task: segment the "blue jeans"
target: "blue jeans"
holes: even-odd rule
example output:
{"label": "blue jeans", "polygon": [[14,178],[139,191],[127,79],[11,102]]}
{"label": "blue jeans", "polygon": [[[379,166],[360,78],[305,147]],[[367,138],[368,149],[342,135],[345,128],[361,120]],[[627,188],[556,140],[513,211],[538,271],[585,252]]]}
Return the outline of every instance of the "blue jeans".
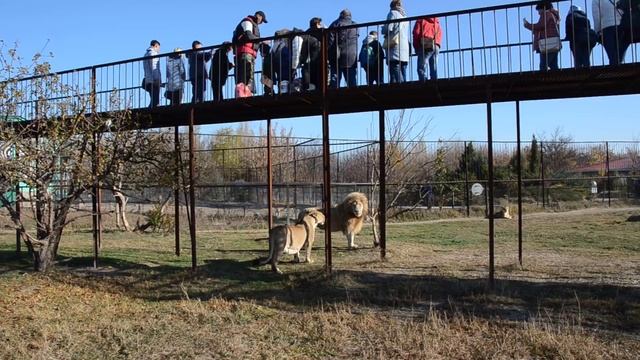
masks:
{"label": "blue jeans", "polygon": [[390,83],[402,83],[406,81],[406,71],[408,62],[402,62],[397,60],[393,60],[389,62]]}
{"label": "blue jeans", "polygon": [[344,77],[347,83],[347,87],[357,87],[357,63],[353,63],[355,64],[350,67],[346,68],[340,68],[338,69],[334,66],[331,67],[331,81],[330,85],[333,89],[339,87],[342,77]]}
{"label": "blue jeans", "polygon": [[557,70],[559,69],[558,62],[558,52],[546,52],[548,53],[541,52],[540,55],[540,70],[542,71],[553,70]]}
{"label": "blue jeans", "polygon": [[418,50],[418,76],[420,81],[424,81],[427,79],[426,74],[426,68],[428,62],[430,79],[435,80],[438,78],[437,71],[438,58],[440,47],[436,45],[432,51],[426,51],[423,49]]}
{"label": "blue jeans", "polygon": [[617,65],[624,62],[624,58],[627,50],[630,44],[625,40],[623,35],[621,31],[618,31],[618,27],[613,26],[602,29],[602,42],[608,57],[610,65]]}

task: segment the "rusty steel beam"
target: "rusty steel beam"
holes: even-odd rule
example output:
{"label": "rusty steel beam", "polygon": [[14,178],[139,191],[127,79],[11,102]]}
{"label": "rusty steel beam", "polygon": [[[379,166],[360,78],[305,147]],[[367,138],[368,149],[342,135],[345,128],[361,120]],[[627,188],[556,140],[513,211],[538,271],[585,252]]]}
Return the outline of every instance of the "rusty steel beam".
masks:
{"label": "rusty steel beam", "polygon": [[174,226],[175,248],[175,256],[181,256],[180,239],[180,171],[181,164],[180,159],[180,149],[179,128],[177,125],[174,129],[174,140],[175,162],[175,169],[174,176],[175,180],[174,199]]}
{"label": "rusty steel beam", "polygon": [[327,64],[328,56],[328,32],[324,29],[322,33],[321,56],[321,76],[322,82],[321,86],[322,96],[322,130],[323,174],[323,207],[325,211],[325,270],[328,276],[332,274],[332,263],[331,214],[331,186],[330,151],[330,144],[329,139],[330,135],[329,118],[329,106],[327,94],[328,86],[326,79],[328,78]]}
{"label": "rusty steel beam", "polygon": [[520,106],[520,102],[516,100],[516,117],[517,139],[517,154],[518,192],[518,257],[520,266],[524,265],[523,264],[523,213],[522,190],[523,185],[522,180],[522,164],[521,141],[521,125]]}
{"label": "rusty steel beam", "polygon": [[495,253],[494,249],[495,243],[495,230],[494,207],[494,178],[493,147],[493,139],[492,124],[493,120],[492,111],[491,94],[489,90],[487,101],[487,130],[488,152],[488,184],[487,189],[488,201],[488,205],[489,235],[489,286],[492,290],[495,289]]}
{"label": "rusty steel beam", "polygon": [[195,142],[194,125],[195,110],[193,108],[190,110],[189,127],[189,198],[190,224],[189,222],[190,230],[191,251],[192,265],[192,270],[196,271],[197,265],[197,257],[196,234],[195,188],[195,153],[194,146]]}
{"label": "rusty steel beam", "polygon": [[[98,188],[96,179],[97,177],[98,165],[97,134],[93,133],[92,150],[92,173],[94,184],[92,188],[92,221],[93,243],[93,264],[94,268],[97,268],[98,264],[99,251],[100,247],[98,216]],[[90,97],[92,116],[95,120],[96,108],[96,70],[94,66],[91,72],[91,99]]]}
{"label": "rusty steel beam", "polygon": [[272,151],[272,141],[271,134],[272,130],[271,119],[267,119],[267,188],[268,222],[268,226],[269,230],[273,228],[273,174]]}
{"label": "rusty steel beam", "polygon": [[379,215],[380,257],[383,261],[386,257],[386,210],[387,206],[386,201],[386,145],[385,112],[380,110],[379,115],[379,164],[380,170],[379,181],[380,185],[379,192],[379,207],[378,211]]}

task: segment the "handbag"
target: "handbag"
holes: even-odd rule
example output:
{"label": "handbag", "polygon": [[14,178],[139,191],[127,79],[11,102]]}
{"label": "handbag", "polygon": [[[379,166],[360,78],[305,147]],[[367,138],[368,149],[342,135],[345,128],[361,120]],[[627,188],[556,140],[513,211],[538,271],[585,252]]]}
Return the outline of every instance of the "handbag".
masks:
{"label": "handbag", "polygon": [[434,50],[435,44],[435,40],[434,38],[424,37],[420,39],[422,48],[425,51],[430,52]]}
{"label": "handbag", "polygon": [[388,36],[386,36],[384,41],[383,43],[383,47],[384,49],[388,49],[396,47],[399,43],[399,39],[400,37],[398,33],[390,37]]}
{"label": "handbag", "polygon": [[560,37],[550,37],[548,38],[540,39],[538,42],[538,48],[541,53],[558,52],[562,49],[562,45]]}

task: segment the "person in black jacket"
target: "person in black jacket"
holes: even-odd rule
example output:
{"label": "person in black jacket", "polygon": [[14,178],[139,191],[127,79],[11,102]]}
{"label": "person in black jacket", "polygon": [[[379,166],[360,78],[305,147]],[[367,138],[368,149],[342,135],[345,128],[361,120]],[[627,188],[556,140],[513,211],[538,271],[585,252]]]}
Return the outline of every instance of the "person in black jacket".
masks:
{"label": "person in black jacket", "polygon": [[205,52],[196,50],[201,48],[202,44],[198,40],[192,42],[192,50],[195,50],[189,54],[189,78],[192,85],[193,96],[191,101],[195,103],[203,101],[203,95],[206,90],[206,79],[209,77],[207,71],[206,64],[211,58],[211,52]]}
{"label": "person in black jacket", "polygon": [[210,75],[211,85],[215,102],[216,101],[220,101],[224,99],[222,91],[227,80],[229,71],[234,67],[233,63],[229,61],[228,55],[232,49],[232,44],[229,42],[224,42],[220,48],[216,50],[212,57],[211,64]]}
{"label": "person in black jacket", "polygon": [[[328,36],[329,46],[329,61],[331,68],[331,88],[339,87],[342,75],[346,78],[347,87],[353,87],[357,86],[357,66],[358,44],[358,31],[355,27],[344,30],[338,30],[330,31]],[[356,24],[352,19],[352,13],[347,9],[341,11],[339,18],[330,25],[329,29],[337,29]]]}
{"label": "person in black jacket", "polygon": [[321,52],[321,29],[323,28],[322,19],[318,17],[315,17],[310,20],[310,26],[306,34],[302,36],[303,40],[300,58],[300,62],[302,65],[303,88],[306,90],[319,90],[322,85]]}
{"label": "person in black jacket", "polygon": [[595,47],[597,40],[597,35],[591,26],[591,23],[586,14],[579,6],[572,5],[565,21],[566,27],[566,36],[565,40],[569,42],[574,59],[575,67],[578,68],[590,66],[590,57],[592,49]]}
{"label": "person in black jacket", "polygon": [[376,84],[384,84],[383,74],[385,61],[385,54],[384,49],[378,40],[378,35],[377,31],[371,31],[367,37],[363,42],[360,54],[360,62],[362,67],[367,75],[367,84],[370,86]]}

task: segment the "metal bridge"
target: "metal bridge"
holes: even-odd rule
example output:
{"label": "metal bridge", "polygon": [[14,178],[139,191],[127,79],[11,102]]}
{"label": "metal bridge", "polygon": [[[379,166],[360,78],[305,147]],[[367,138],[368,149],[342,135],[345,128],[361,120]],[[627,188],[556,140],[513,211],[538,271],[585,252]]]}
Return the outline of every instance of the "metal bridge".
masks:
{"label": "metal bridge", "polygon": [[[380,44],[387,26],[406,22],[410,30],[419,19],[438,16],[443,33],[438,62],[438,79],[419,81],[417,75],[418,55],[412,54],[408,63],[406,81],[399,83],[389,83],[388,69],[383,72],[381,84],[368,85],[365,68],[357,62],[348,72],[356,72],[356,86],[330,86],[325,80],[315,90],[299,89],[280,92],[276,86],[273,94],[266,95],[262,86],[255,86],[253,97],[237,98],[233,96],[236,85],[232,75],[223,87],[224,99],[214,99],[209,83],[198,84],[199,79],[188,79],[182,97],[188,102],[170,105],[164,96],[158,105],[149,107],[150,96],[141,86],[145,61],[158,60],[163,73],[170,52],[150,58],[138,58],[59,72],[52,74],[65,90],[43,94],[35,91],[46,77],[26,78],[12,84],[24,96],[13,113],[28,120],[35,118],[38,99],[44,97],[50,102],[65,101],[74,96],[89,96],[94,99],[92,112],[99,113],[130,109],[135,119],[145,119],[145,126],[151,128],[172,127],[189,126],[190,143],[191,186],[193,183],[193,126],[198,125],[266,120],[269,135],[272,119],[322,116],[323,132],[324,188],[323,204],[325,209],[331,206],[331,181],[329,161],[329,120],[331,115],[374,111],[379,112],[380,153],[385,155],[385,110],[472,104],[486,104],[486,113],[489,166],[488,197],[493,204],[493,165],[492,102],[515,102],[518,146],[520,151],[520,101],[635,94],[640,93],[640,50],[633,38],[621,65],[611,65],[603,47],[606,43],[601,38],[590,55],[590,67],[576,68],[569,44],[581,28],[563,37],[563,48],[558,55],[559,70],[538,70],[539,55],[533,51],[532,33],[522,26],[522,17],[537,21],[536,1],[412,17],[396,21],[380,21],[338,28],[321,29],[316,34],[321,44],[319,67],[320,79],[329,79],[334,48],[329,45],[329,38],[350,31],[358,32],[361,39],[372,31],[378,32]],[[489,206],[489,273],[490,285],[494,280],[494,216]],[[571,5],[578,5],[589,10],[587,0],[560,0],[553,3],[560,12],[563,24]],[[291,48],[297,37],[310,34],[290,33],[282,36],[262,38],[254,43],[268,43],[283,41]],[[188,101],[193,95],[189,81],[196,86],[206,86],[204,100],[196,103]],[[381,188],[379,206],[385,209],[385,160],[381,164]],[[326,252],[326,271],[331,272],[331,234],[327,231],[325,240]],[[193,263],[194,269],[196,264],[195,220],[190,225]],[[260,84],[260,76],[274,77],[262,68],[258,57],[254,84]],[[381,258],[385,257],[385,220],[381,217]],[[94,233],[96,265],[100,236],[100,224],[98,220]],[[519,218],[519,258],[522,263],[522,214]],[[268,144],[268,185],[272,188],[271,163],[271,148]],[[215,52],[224,45],[199,48],[198,52]],[[191,187],[190,212],[195,213],[195,192]],[[400,41],[412,42],[410,31],[400,35]],[[361,40],[354,44],[356,56],[360,52]],[[177,222],[176,245],[179,252],[179,226]],[[300,69],[291,69],[294,78],[300,76]],[[195,54],[193,50],[181,52],[187,57]],[[99,210],[100,193],[94,199]]]}

